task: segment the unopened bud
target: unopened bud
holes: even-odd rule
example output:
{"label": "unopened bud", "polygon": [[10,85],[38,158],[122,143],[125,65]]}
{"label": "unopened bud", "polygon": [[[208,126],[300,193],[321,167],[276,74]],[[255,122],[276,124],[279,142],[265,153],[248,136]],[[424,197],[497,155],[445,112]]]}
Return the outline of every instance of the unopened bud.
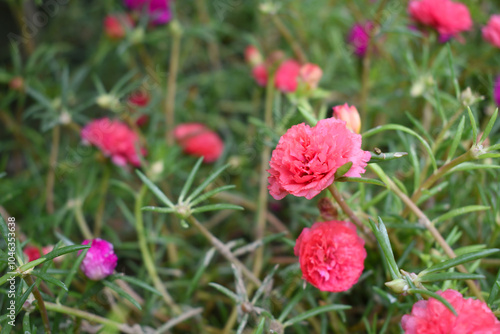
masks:
{"label": "unopened bud", "polygon": [[347,128],[355,133],[359,134],[361,129],[361,121],[359,113],[355,106],[349,106],[346,102],[346,104],[333,107],[333,116],[338,119],[345,121]]}

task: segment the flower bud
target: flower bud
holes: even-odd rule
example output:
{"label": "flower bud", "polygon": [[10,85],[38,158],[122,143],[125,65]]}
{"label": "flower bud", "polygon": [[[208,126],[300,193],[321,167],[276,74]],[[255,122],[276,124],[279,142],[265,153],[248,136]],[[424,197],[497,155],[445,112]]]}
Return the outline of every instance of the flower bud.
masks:
{"label": "flower bud", "polygon": [[[104,240],[98,238],[91,240],[85,240],[82,245],[92,244],[88,250],[86,255],[81,264],[80,268],[89,279],[94,280],[100,280],[112,274],[117,264],[118,259],[114,252],[112,244]],[[81,250],[77,253],[80,254]]]}
{"label": "flower bud", "polygon": [[484,99],[484,97],[476,93],[472,92],[471,88],[467,87],[460,95],[460,99],[463,105],[466,106],[470,106]]}
{"label": "flower bud", "polygon": [[104,94],[97,97],[96,102],[101,108],[110,110],[115,111],[118,109],[119,105],[119,99],[113,95],[109,94]]}
{"label": "flower bud", "polygon": [[117,14],[115,15],[108,15],[104,20],[104,30],[107,36],[112,39],[118,40],[123,38],[126,34],[127,29],[133,28],[133,22],[130,16],[122,14]]}
{"label": "flower bud", "polygon": [[489,20],[487,25],[483,29],[482,27],[482,32],[483,38],[494,46],[495,46],[500,49],[500,15],[492,15]]}
{"label": "flower bud", "polygon": [[338,119],[345,121],[348,128],[355,133],[359,134],[361,129],[361,122],[359,113],[355,106],[349,106],[346,102],[346,104],[333,107],[333,116]]}
{"label": "flower bud", "polygon": [[338,212],[337,210],[330,199],[326,197],[322,197],[319,201],[317,205],[320,212],[321,218],[327,221],[332,220],[336,220],[338,217]]}
{"label": "flower bud", "polygon": [[399,294],[404,293],[409,289],[409,286],[405,279],[399,278],[385,283],[386,286],[394,292]]}
{"label": "flower bud", "polygon": [[319,82],[323,74],[323,73],[321,69],[318,65],[310,63],[306,63],[300,68],[299,77],[300,81],[306,84],[306,85],[308,89],[313,89],[317,88]]}
{"label": "flower bud", "polygon": [[261,54],[258,49],[255,46],[251,45],[245,49],[245,61],[253,67],[263,63],[263,58]]}
{"label": "flower bud", "polygon": [[255,66],[252,70],[252,74],[254,78],[258,85],[262,86],[266,86],[268,79],[268,72],[266,66],[263,64],[262,64]]}
{"label": "flower bud", "polygon": [[23,92],[25,87],[23,78],[19,76],[15,76],[17,77],[12,78],[10,82],[9,83],[9,87],[13,90],[21,92]]}

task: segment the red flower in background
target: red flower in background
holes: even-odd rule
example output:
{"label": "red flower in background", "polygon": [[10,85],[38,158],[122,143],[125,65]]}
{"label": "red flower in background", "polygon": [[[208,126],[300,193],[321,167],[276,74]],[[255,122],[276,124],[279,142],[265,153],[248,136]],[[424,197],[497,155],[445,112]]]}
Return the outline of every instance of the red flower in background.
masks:
{"label": "red flower in background", "polygon": [[482,32],[483,38],[489,42],[490,43],[498,48],[500,48],[500,15],[492,15],[488,22],[487,26],[483,27]]}
{"label": "red flower in background", "polygon": [[113,39],[122,39],[126,34],[127,28],[132,28],[134,24],[132,20],[129,15],[123,14],[116,14],[114,15],[109,15],[105,17],[104,22],[104,29],[107,36]]}
{"label": "red flower in background", "polygon": [[42,256],[38,247],[28,245],[23,249],[23,253],[28,257],[28,262],[30,262],[38,259]]}
{"label": "red flower in background", "polygon": [[268,72],[266,66],[263,64],[262,64],[255,66],[252,70],[252,74],[258,85],[262,86],[266,86],[268,79]]}
{"label": "red flower in background", "polygon": [[276,72],[275,77],[275,87],[284,93],[288,93],[293,92],[297,89],[298,83],[298,78],[300,73],[301,65],[297,61],[293,60],[285,60],[280,66]]}
{"label": "red flower in background", "polygon": [[412,311],[410,315],[404,315],[401,321],[402,327],[406,334],[473,334],[493,334],[500,333],[500,323],[492,312],[484,302],[472,299],[464,299],[462,295],[457,291],[449,289],[443,292],[439,291],[436,293],[444,298],[453,306],[458,315],[456,316],[443,304],[439,301],[433,298],[419,301],[413,305]]}
{"label": "red flower in background", "polygon": [[220,156],[224,149],[224,144],[218,135],[218,134],[208,128],[204,124],[198,123],[185,123],[177,126],[174,130],[174,135],[178,144],[182,147],[184,152],[191,155],[199,157],[204,157],[204,162],[209,163],[216,161]]}
{"label": "red flower in background", "polygon": [[302,65],[299,71],[299,79],[301,83],[305,84],[305,86],[309,89],[316,89],[322,77],[323,73],[322,69],[317,65],[315,64],[309,63],[305,63],[307,64]]}
{"label": "red flower in background", "polygon": [[325,222],[317,222],[310,228],[304,228],[297,240],[294,250],[295,255],[299,257],[300,267],[305,280],[322,291],[337,292],[345,291],[351,288],[358,280],[364,268],[364,261],[367,255],[364,245],[364,240],[357,235],[356,228],[352,223],[341,221],[329,221]]}
{"label": "red flower in background", "polygon": [[[105,156],[111,156],[112,162],[119,166],[125,166],[129,163],[134,166],[140,166],[140,161],[136,147],[139,142],[139,136],[125,124],[117,120],[111,120],[107,118],[103,118],[92,121],[82,129],[81,134],[82,139],[85,144],[91,144],[96,146],[102,151]],[[145,155],[145,150],[141,149],[141,154]]]}
{"label": "red flower in background", "polygon": [[349,177],[358,177],[365,172],[365,168],[371,157],[370,152],[361,150],[361,136],[348,130],[345,122],[334,118],[330,118],[319,121],[315,127],[311,127],[303,123],[292,127],[281,137],[277,146],[272,153],[268,178],[269,184],[268,188],[272,197],[278,200],[283,198],[288,194],[305,197],[311,199],[333,183],[335,174],[338,168],[349,162],[354,163],[345,175]]}
{"label": "red flower in background", "polygon": [[442,39],[446,39],[472,28],[472,22],[469,11],[466,5],[448,0],[412,0],[409,4],[408,10],[411,16],[418,22],[431,27],[438,31]]}
{"label": "red flower in background", "polygon": [[124,0],[125,5],[129,8],[136,11],[141,12],[145,9],[153,24],[158,25],[165,24],[171,20],[172,16],[170,9],[170,0]]}

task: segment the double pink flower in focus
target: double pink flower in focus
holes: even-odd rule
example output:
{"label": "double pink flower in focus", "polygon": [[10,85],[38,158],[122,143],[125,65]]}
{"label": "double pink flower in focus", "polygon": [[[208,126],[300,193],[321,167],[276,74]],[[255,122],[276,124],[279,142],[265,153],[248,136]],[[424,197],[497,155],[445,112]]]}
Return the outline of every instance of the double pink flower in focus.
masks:
{"label": "double pink flower in focus", "polygon": [[318,121],[317,126],[311,127],[303,123],[293,126],[281,137],[277,146],[272,153],[268,178],[270,195],[279,200],[290,194],[311,199],[333,183],[336,171],[348,162],[352,162],[352,166],[345,175],[349,177],[358,177],[365,172],[365,168],[371,157],[370,152],[361,150],[361,136],[347,129],[345,121],[331,118]]}
{"label": "double pink flower in focus", "polygon": [[[100,280],[112,274],[117,265],[118,257],[115,255],[113,245],[107,241],[99,238],[89,240],[85,240],[81,245],[87,245],[90,243],[91,247],[88,250],[85,257],[82,261],[80,268],[89,279],[94,280]],[[82,250],[77,253],[80,254]]]}

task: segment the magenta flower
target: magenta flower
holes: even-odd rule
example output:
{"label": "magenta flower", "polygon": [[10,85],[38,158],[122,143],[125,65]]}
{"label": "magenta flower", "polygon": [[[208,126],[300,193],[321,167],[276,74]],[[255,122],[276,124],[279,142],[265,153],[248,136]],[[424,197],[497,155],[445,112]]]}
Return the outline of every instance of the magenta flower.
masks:
{"label": "magenta flower", "polygon": [[372,29],[373,31],[374,26],[372,22],[367,22],[363,24],[356,24],[352,27],[348,37],[348,41],[354,49],[354,52],[357,56],[362,57],[366,54],[368,48],[370,37],[370,33]]}
{"label": "magenta flower", "polygon": [[170,9],[170,0],[124,0],[125,5],[132,10],[139,11],[143,11],[145,8],[153,24],[158,25],[165,24],[171,20],[172,16]]}
{"label": "magenta flower", "polygon": [[361,150],[361,136],[348,130],[344,121],[332,118],[319,121],[316,126],[312,127],[303,123],[293,126],[281,137],[277,146],[272,153],[268,178],[269,184],[268,188],[272,197],[279,200],[290,194],[311,199],[334,182],[334,177],[337,169],[349,162],[353,163],[350,170],[344,175],[350,177],[358,177],[365,172],[365,168],[371,157],[370,152]]}
{"label": "magenta flower", "polygon": [[[113,245],[107,241],[98,238],[91,240],[85,240],[81,245],[86,245],[91,243],[91,247],[88,249],[87,253],[80,266],[80,268],[89,279],[94,280],[100,280],[112,274],[117,264],[118,259],[113,250]],[[77,253],[80,254],[82,250]]]}

